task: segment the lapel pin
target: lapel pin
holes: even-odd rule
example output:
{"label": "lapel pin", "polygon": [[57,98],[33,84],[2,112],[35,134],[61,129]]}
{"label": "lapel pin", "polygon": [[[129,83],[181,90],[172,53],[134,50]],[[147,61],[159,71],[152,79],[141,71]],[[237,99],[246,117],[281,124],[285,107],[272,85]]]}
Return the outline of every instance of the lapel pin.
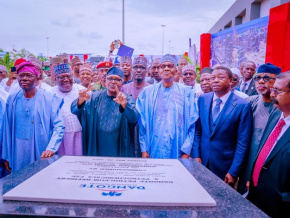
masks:
{"label": "lapel pin", "polygon": [[233,103],[233,107],[234,106],[237,104]]}

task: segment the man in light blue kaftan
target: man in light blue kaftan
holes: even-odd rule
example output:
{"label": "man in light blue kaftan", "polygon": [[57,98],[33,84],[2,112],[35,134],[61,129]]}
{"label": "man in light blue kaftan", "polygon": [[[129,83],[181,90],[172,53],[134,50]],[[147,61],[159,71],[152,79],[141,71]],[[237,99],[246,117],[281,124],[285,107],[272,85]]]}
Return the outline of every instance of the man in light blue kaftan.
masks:
{"label": "man in light blue kaftan", "polygon": [[185,85],[173,82],[173,79],[177,72],[176,65],[176,59],[171,55],[164,55],[160,61],[160,76],[163,80],[161,82],[144,88],[137,98],[137,105],[136,107],[140,115],[139,122],[140,127],[139,134],[142,157],[147,158],[189,158],[191,151],[194,138],[195,123],[198,118],[197,99],[193,88]]}
{"label": "man in light blue kaftan", "polygon": [[7,100],[6,111],[3,121],[2,158],[8,161],[12,172],[14,172],[41,158],[51,157],[58,149],[62,141],[65,127],[60,111],[63,101],[64,100],[52,94],[35,87],[38,79],[39,73],[36,67],[30,62],[24,62],[17,67],[18,80],[22,89],[19,91],[10,95]]}

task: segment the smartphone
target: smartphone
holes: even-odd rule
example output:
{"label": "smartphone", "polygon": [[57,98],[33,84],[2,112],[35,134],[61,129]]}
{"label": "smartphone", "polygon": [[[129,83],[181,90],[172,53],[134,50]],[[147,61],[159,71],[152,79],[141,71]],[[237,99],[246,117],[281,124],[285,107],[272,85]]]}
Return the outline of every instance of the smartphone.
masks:
{"label": "smartphone", "polygon": [[[11,73],[15,73],[16,71],[16,67],[14,66],[12,67],[11,68]],[[13,77],[13,79],[16,79],[18,77]]]}
{"label": "smartphone", "polygon": [[114,40],[114,46],[116,50],[117,48],[118,50],[119,46],[118,40]]}

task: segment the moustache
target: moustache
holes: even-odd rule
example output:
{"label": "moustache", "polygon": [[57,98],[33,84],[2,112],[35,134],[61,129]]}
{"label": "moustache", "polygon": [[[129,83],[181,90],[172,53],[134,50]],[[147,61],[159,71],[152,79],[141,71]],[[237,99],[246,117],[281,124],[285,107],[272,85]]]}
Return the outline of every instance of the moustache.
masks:
{"label": "moustache", "polygon": [[271,101],[275,104],[279,104],[279,103],[276,99],[272,98],[271,97]]}

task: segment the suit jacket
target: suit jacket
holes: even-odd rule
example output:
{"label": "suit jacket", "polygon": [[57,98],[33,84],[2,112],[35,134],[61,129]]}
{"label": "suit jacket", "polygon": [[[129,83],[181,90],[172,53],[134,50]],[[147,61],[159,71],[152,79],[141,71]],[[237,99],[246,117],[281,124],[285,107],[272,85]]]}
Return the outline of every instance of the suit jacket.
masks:
{"label": "suit jacket", "polygon": [[273,217],[278,217],[289,216],[290,212],[290,129],[289,127],[282,136],[277,142],[275,146],[265,161],[260,173],[257,187],[253,187],[252,176],[253,171],[258,155],[272,131],[275,127],[281,116],[281,111],[275,110],[270,116],[266,126],[259,146],[258,153],[253,164],[251,168],[251,182],[249,196],[249,200],[253,202],[257,206],[269,215]]}
{"label": "suit jacket", "polygon": [[[248,89],[246,90],[245,94],[249,95],[247,96],[257,95],[258,93],[256,90],[255,86],[255,82],[253,78],[249,85]],[[241,80],[238,85],[240,89],[241,92],[242,89],[241,85],[242,81]]]}
{"label": "suit jacket", "polygon": [[211,132],[210,125],[210,115],[212,108],[213,91],[200,96],[198,100],[199,114],[199,118],[196,124],[195,136],[192,153],[193,158],[200,157],[203,165],[207,166],[209,164],[210,170],[223,180],[228,172],[233,176],[237,177],[241,170],[250,144],[252,131],[252,111],[249,103],[245,100],[232,93],[231,93],[218,118],[215,128]]}

